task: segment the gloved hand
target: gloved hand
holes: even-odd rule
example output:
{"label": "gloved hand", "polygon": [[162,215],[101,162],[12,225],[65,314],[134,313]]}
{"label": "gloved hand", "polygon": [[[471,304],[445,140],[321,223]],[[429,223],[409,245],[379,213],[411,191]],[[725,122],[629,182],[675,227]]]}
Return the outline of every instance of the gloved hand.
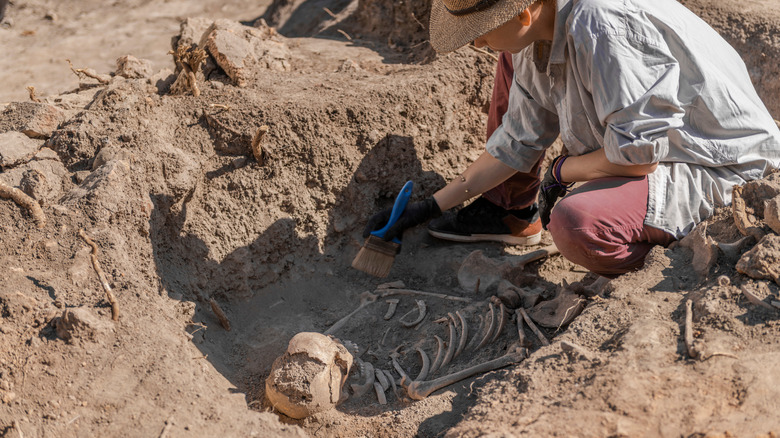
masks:
{"label": "gloved hand", "polygon": [[[433,218],[439,217],[442,213],[434,198],[431,197],[422,201],[408,204],[399,218],[384,236],[384,240],[388,241],[401,236],[405,230],[412,227],[423,223]],[[378,230],[384,227],[391,215],[392,207],[373,215],[369,220],[362,236],[366,239],[372,231]]]}
{"label": "gloved hand", "polygon": [[554,159],[548,168],[541,182],[538,200],[539,212],[543,227],[546,231],[549,223],[551,211],[557,200],[565,195],[568,191],[568,189],[573,183],[566,183],[560,180],[560,168],[568,155],[560,155]]}

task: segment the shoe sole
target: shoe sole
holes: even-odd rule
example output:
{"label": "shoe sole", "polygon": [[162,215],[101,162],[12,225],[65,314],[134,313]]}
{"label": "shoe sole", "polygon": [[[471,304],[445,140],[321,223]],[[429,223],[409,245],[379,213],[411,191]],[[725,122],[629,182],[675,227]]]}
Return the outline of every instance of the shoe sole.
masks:
{"label": "shoe sole", "polygon": [[445,240],[459,242],[478,242],[489,241],[500,242],[515,245],[535,245],[541,243],[541,230],[539,233],[529,236],[522,237],[505,234],[506,235],[482,234],[460,235],[452,234],[431,230],[429,228],[428,233],[434,237]]}

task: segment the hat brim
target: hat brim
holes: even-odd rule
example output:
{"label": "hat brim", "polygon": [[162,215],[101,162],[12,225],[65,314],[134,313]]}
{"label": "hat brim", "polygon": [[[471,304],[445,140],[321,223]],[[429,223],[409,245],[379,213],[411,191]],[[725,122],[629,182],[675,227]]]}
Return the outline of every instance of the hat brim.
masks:
{"label": "hat brim", "polygon": [[500,0],[487,9],[461,16],[452,15],[446,8],[442,0],[433,0],[431,9],[429,30],[430,34],[430,42],[437,53],[447,53],[455,50],[473,41],[483,35],[499,27],[522,12],[536,0]]}

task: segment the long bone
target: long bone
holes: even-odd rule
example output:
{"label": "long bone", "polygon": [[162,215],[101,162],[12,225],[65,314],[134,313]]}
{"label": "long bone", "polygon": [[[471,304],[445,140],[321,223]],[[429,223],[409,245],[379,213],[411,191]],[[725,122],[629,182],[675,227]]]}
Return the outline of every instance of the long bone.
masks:
{"label": "long bone", "polygon": [[461,297],[437,293],[422,291],[407,289],[386,289],[379,292],[381,297],[384,298],[388,296],[399,295],[418,295],[427,296],[456,301],[470,303],[473,301],[468,298]]}
{"label": "long bone", "polygon": [[430,374],[434,373],[438,370],[441,365],[443,359],[444,343],[442,339],[436,335],[434,335],[438,345],[437,348],[437,353],[433,363],[430,370]]}
{"label": "long bone", "polygon": [[456,313],[459,319],[461,326],[461,331],[462,331],[458,346],[454,354],[453,359],[458,357],[459,354],[463,351],[465,347],[467,342],[468,332],[468,327],[467,323],[459,309]]}
{"label": "long bone", "polygon": [[415,326],[421,322],[425,318],[427,310],[425,302],[421,300],[416,300],[417,308],[418,312],[419,312],[418,316],[415,320],[411,321],[404,321],[404,318],[414,312],[414,309],[411,310],[406,314],[400,318],[400,322],[404,327],[411,328]]}
{"label": "long bone", "polygon": [[490,322],[486,324],[486,328],[483,339],[482,338],[481,342],[477,345],[476,350],[478,350],[488,343],[494,330],[494,328],[496,321],[496,310],[495,305],[491,302],[489,302],[489,308]]}
{"label": "long bone", "polygon": [[455,328],[454,322],[450,319],[448,320],[449,334],[449,339],[446,353],[442,362],[441,367],[442,368],[446,367],[450,362],[453,358],[456,347],[455,346],[457,335]]}
{"label": "long bone", "polygon": [[433,380],[427,381],[417,381],[411,382],[407,388],[407,392],[410,397],[415,400],[422,400],[432,393],[438,390],[465,379],[475,375],[495,370],[516,363],[523,361],[527,356],[527,352],[525,348],[519,348],[500,357]]}
{"label": "long bone", "polygon": [[541,331],[537,327],[530,318],[524,309],[521,307],[516,310],[522,315],[524,320],[539,339],[541,343],[545,346],[550,345],[549,341],[547,339]]}
{"label": "long bone", "polygon": [[532,343],[527,338],[524,331],[522,315],[520,314],[519,309],[515,311],[516,321],[519,341],[518,339],[519,345],[523,347],[530,347]]}
{"label": "long bone", "polygon": [[364,308],[377,300],[378,296],[369,292],[363,292],[360,296],[360,303],[359,307],[338,321],[334,324],[327,330],[322,334],[328,335],[332,334],[344,326],[348,320]]}
{"label": "long bone", "polygon": [[415,380],[417,381],[421,381],[426,379],[428,375],[430,368],[430,360],[427,354],[421,348],[417,347],[416,349],[419,354],[422,362],[422,366],[421,370],[419,374]]}
{"label": "long bone", "polygon": [[502,301],[499,305],[499,321],[497,329],[494,333],[490,341],[491,343],[496,341],[503,331],[505,327],[507,318],[506,319],[507,314],[506,309]]}

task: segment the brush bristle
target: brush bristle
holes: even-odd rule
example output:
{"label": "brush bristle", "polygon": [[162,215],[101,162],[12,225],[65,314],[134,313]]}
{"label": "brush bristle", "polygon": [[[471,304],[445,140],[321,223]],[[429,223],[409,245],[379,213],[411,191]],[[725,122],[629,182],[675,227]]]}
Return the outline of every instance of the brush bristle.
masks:
{"label": "brush bristle", "polygon": [[391,242],[387,242],[375,236],[369,236],[355,258],[352,263],[352,267],[373,276],[381,278],[387,277],[392,266],[395,256],[400,248],[398,244]]}

